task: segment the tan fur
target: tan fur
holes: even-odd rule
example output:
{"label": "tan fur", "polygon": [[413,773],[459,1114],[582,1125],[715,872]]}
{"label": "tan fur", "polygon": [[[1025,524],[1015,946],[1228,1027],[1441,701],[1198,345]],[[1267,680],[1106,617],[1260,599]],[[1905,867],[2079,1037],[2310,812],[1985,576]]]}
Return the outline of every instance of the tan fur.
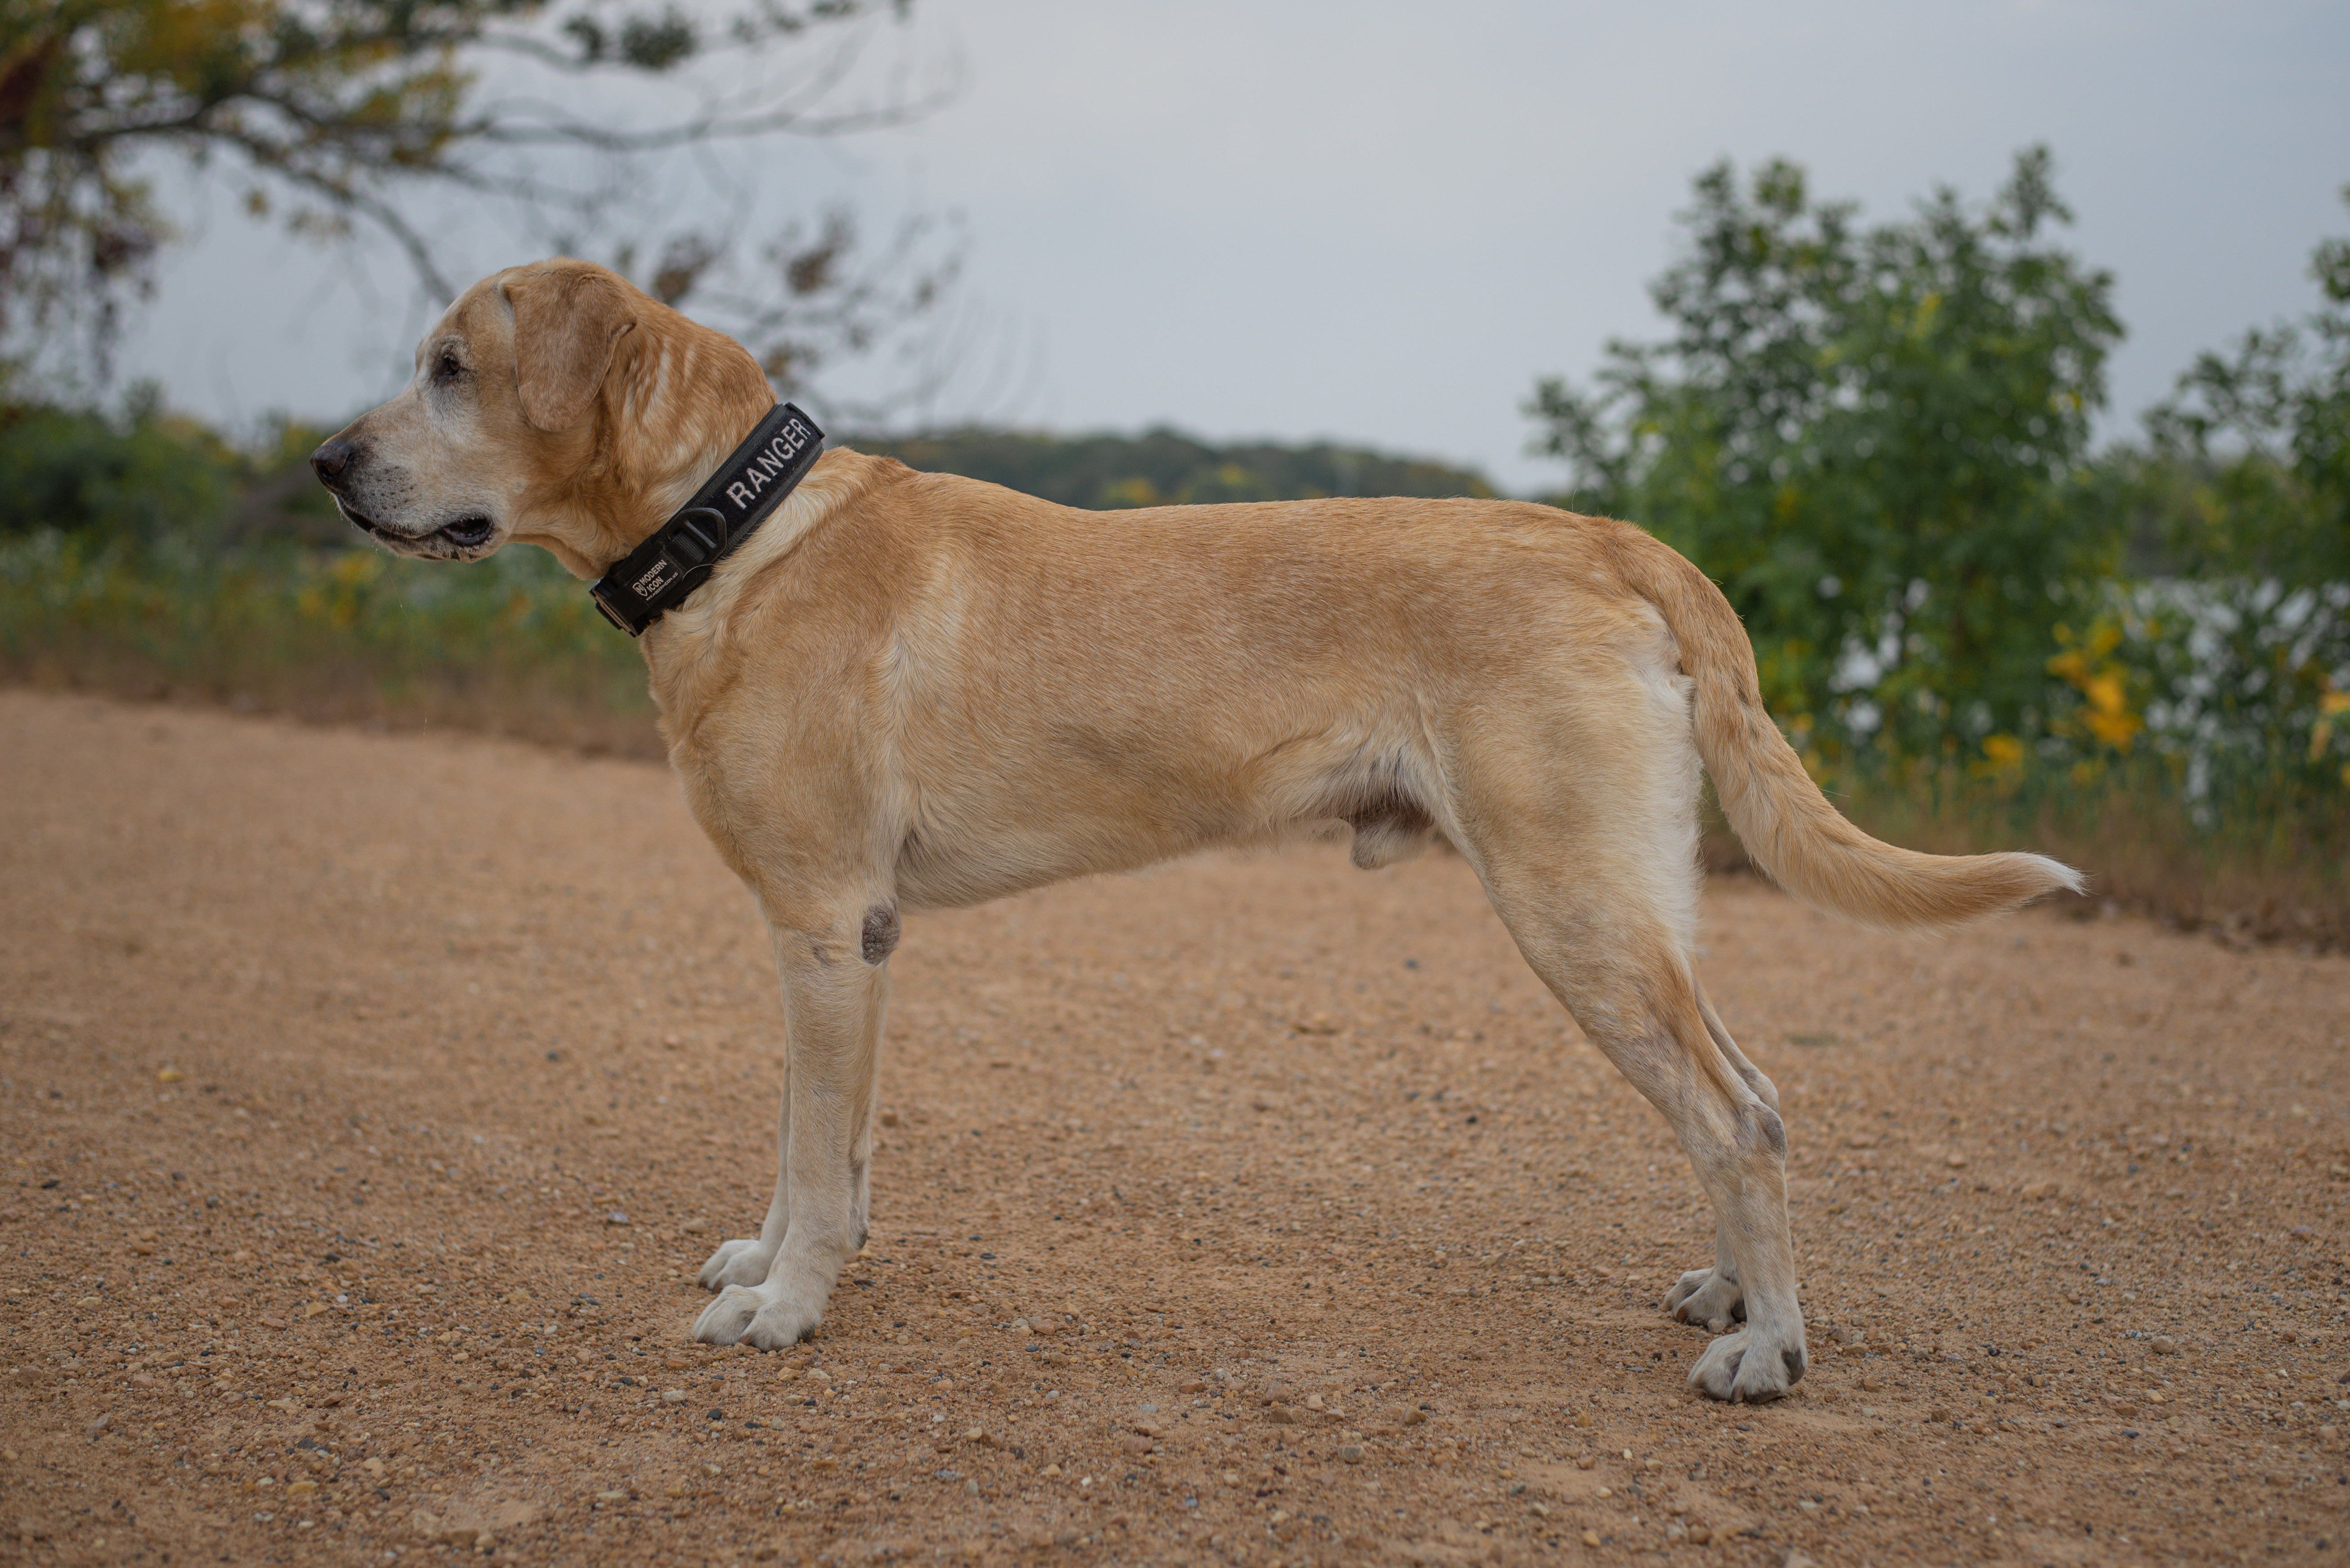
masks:
{"label": "tan fur", "polygon": [[635,312],[628,294],[612,280],[594,274],[556,272],[527,275],[509,281],[504,291],[513,312],[516,394],[525,417],[536,429],[551,433],[566,431],[583,418],[605,384],[618,341],[635,326]]}
{"label": "tan fur", "polygon": [[[1761,707],[1752,652],[1727,604],[1697,569],[1635,527],[1515,502],[1346,500],[1089,513],[836,449],[749,542],[641,640],[672,762],[694,816],[761,904],[783,984],[787,1037],[776,1186],[761,1234],[722,1245],[702,1273],[721,1292],[694,1329],[702,1340],[775,1346],[806,1334],[866,1230],[875,1066],[899,911],[972,904],[1063,878],[1344,823],[1366,867],[1404,857],[1440,834],[1469,858],[1530,964],[1676,1129],[1719,1216],[1716,1266],[1684,1276],[1667,1307],[1722,1331],[1690,1376],[1718,1397],[1773,1398],[1803,1373],[1805,1354],[1784,1205],[1785,1138],[1771,1083],[1740,1054],[1694,981],[1696,812],[1700,759],[1753,855],[1800,898],[1881,926],[1945,924],[2078,882],[2037,856],[1932,858],[1877,844],[1827,805]],[[772,396],[748,353],[582,262],[514,268],[470,289],[425,338],[411,389],[338,437],[350,459],[331,482],[347,511],[395,550],[472,559],[512,539],[546,545],[578,576],[596,576],[682,503],[764,413]]]}

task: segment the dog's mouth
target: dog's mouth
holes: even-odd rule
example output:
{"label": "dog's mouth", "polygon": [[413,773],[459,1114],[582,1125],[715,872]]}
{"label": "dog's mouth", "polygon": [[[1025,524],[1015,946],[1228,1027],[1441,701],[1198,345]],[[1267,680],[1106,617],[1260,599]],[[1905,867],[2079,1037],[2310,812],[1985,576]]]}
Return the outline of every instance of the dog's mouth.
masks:
{"label": "dog's mouth", "polygon": [[494,532],[494,524],[486,517],[465,517],[436,530],[434,536],[445,539],[460,549],[472,550],[487,542]]}
{"label": "dog's mouth", "polygon": [[335,503],[344,517],[368,535],[396,550],[433,554],[469,553],[478,549],[494,536],[496,526],[491,519],[481,515],[463,517],[421,535],[414,535],[395,532],[376,522],[338,495]]}

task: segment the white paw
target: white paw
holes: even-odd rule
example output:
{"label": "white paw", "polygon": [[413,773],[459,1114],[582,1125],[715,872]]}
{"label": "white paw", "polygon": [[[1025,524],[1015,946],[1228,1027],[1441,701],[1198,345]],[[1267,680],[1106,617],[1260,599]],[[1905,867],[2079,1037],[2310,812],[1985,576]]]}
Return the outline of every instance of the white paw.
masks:
{"label": "white paw", "polygon": [[1760,1403],[1780,1398],[1803,1376],[1808,1362],[1799,1328],[1791,1342],[1752,1327],[1714,1339],[1690,1372],[1689,1382],[1708,1396],[1723,1401]]}
{"label": "white paw", "polygon": [[1743,1290],[1735,1280],[1724,1278],[1712,1269],[1689,1272],[1681,1274],[1665,1300],[1665,1309],[1679,1322],[1702,1324],[1717,1334],[1726,1332],[1733,1322],[1744,1319]]}
{"label": "white paw", "polygon": [[700,1314],[691,1334],[697,1342],[722,1345],[743,1343],[764,1350],[781,1350],[795,1344],[814,1331],[822,1320],[826,1292],[777,1283],[757,1286],[729,1285]]}
{"label": "white paw", "polygon": [[701,1267],[697,1278],[705,1288],[716,1290],[728,1285],[756,1285],[764,1282],[777,1248],[753,1238],[724,1241]]}

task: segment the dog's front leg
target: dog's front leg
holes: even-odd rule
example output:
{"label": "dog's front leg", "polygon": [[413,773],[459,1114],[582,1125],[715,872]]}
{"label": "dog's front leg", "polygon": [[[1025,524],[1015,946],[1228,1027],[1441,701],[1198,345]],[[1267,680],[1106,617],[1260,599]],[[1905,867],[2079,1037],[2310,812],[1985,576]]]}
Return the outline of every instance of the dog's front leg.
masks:
{"label": "dog's front leg", "polygon": [[[709,1344],[749,1343],[769,1350],[793,1345],[816,1327],[840,1270],[863,1244],[867,1229],[867,1181],[878,1049],[887,999],[887,972],[858,922],[832,929],[777,926],[773,934],[784,993],[786,1032],[785,1088],[778,1140],[779,1174],[774,1199],[759,1241],[727,1244],[704,1266],[705,1279],[716,1272],[725,1286],[695,1324],[694,1338]],[[764,1265],[754,1279],[739,1278],[754,1262]]]}
{"label": "dog's front leg", "polygon": [[705,1288],[719,1291],[729,1285],[754,1285],[764,1282],[788,1228],[791,1130],[791,1052],[785,1052],[784,1083],[777,1120],[775,1179],[769,1208],[756,1237],[724,1240],[701,1267],[697,1278]]}

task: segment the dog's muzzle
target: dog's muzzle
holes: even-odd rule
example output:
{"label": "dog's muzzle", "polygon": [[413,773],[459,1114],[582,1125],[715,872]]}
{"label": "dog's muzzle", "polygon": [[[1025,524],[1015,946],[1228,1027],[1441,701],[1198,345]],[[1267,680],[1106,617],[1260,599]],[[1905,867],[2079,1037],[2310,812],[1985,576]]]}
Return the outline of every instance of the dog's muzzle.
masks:
{"label": "dog's muzzle", "polygon": [[410,535],[384,526],[357,508],[343,492],[361,451],[355,442],[338,436],[320,444],[308,460],[314,473],[329,492],[345,519],[372,538],[394,548],[425,549],[433,553],[469,553],[488,543],[495,533],[495,524],[486,516],[465,516],[421,535]]}

